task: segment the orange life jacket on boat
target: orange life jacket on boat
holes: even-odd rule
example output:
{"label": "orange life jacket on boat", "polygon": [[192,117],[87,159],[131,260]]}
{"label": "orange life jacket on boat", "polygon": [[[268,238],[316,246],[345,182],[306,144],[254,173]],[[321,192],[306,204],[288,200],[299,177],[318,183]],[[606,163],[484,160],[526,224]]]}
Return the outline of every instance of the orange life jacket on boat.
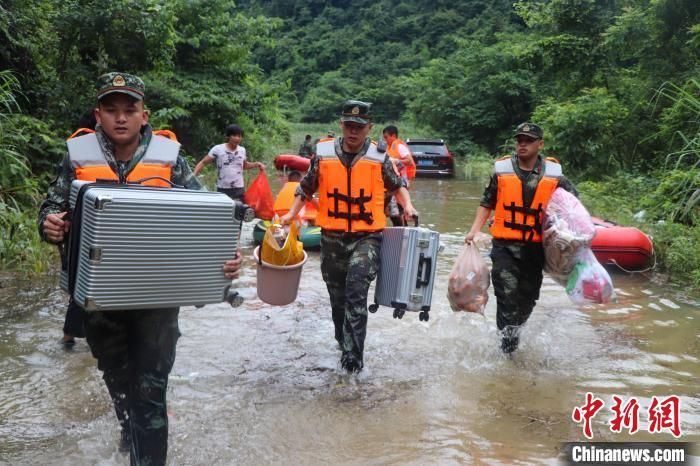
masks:
{"label": "orange life jacket on boat", "polygon": [[319,207],[315,225],[323,229],[350,232],[370,232],[383,230],[387,224],[384,212],[384,195],[385,189],[382,176],[382,166],[386,155],[377,151],[376,144],[371,143],[365,155],[357,160],[351,168],[346,168],[336,154],[336,140],[328,140],[317,143],[317,156],[319,160]]}
{"label": "orange life jacket on boat", "polygon": [[561,165],[554,158],[547,158],[542,161],[544,173],[538,184],[532,201],[530,205],[525,206],[523,200],[523,184],[515,172],[512,159],[508,156],[495,161],[495,172],[497,176],[497,198],[493,222],[490,231],[495,239],[499,239],[534,242],[541,242],[542,222],[543,213],[562,175]]}
{"label": "orange life jacket on boat", "polygon": [[406,147],[410,151],[410,150],[403,140],[396,138],[388,148],[386,153],[392,158],[401,161],[404,166],[404,170],[401,170],[401,176],[406,176],[409,181],[414,179],[416,174],[416,167],[415,162],[413,159],[412,154],[406,159],[402,158],[399,151],[399,147],[402,145]]}
{"label": "orange life jacket on boat", "polygon": [[315,225],[316,219],[318,212],[318,210],[313,200],[305,203],[303,208],[299,211],[299,217],[309,225]]}
{"label": "orange life jacket on boat", "polygon": [[299,182],[288,182],[285,183],[275,199],[273,209],[275,213],[281,216],[287,213],[290,209],[294,201],[296,188],[299,186]]}
{"label": "orange life jacket on boat", "polygon": [[[180,147],[172,132],[164,130],[168,132],[167,137],[159,135],[154,131],[147,149],[144,155],[128,174],[125,181],[132,183],[139,183],[146,186],[165,187],[171,187],[170,183],[157,178],[141,181],[146,178],[160,177],[170,181],[172,174],[172,168],[176,163]],[[68,139],[67,143],[70,160],[75,173],[76,179],[88,181],[105,180],[120,181],[118,174],[114,172],[105,159],[94,131],[81,128]],[[84,135],[75,137],[76,133],[89,133]]]}

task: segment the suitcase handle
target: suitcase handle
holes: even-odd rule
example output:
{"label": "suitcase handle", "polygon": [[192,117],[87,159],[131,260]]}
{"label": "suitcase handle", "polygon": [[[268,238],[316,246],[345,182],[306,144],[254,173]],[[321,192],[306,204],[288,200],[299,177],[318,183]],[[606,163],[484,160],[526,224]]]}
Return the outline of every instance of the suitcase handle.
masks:
{"label": "suitcase handle", "polygon": [[152,176],[148,177],[142,178],[138,180],[134,180],[133,183],[138,184],[140,184],[144,182],[149,180],[156,179],[163,181],[171,185],[171,187],[178,188],[186,188],[182,185],[180,185],[175,183],[170,180],[160,176]]}
{"label": "suitcase handle", "polygon": [[[416,288],[420,288],[421,286],[425,286],[429,285],[432,268],[432,257],[425,257],[424,253],[420,253],[419,257],[419,261],[417,275],[416,284]],[[423,272],[424,263],[426,265],[425,272],[425,276]]]}

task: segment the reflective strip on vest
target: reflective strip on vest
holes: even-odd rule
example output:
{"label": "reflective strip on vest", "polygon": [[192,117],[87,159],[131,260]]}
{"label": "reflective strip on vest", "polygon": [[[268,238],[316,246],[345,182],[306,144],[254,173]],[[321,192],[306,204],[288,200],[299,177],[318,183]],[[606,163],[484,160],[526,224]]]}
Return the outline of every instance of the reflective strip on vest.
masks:
{"label": "reflective strip on vest", "polygon": [[[337,158],[342,152],[340,145],[339,139],[330,139],[330,140],[319,142],[317,145],[317,157],[320,159],[330,159]],[[376,144],[371,143],[366,153],[361,159],[372,160],[383,164],[386,154],[378,152]]]}
{"label": "reflective strip on vest", "polygon": [[[543,177],[552,177],[557,178],[561,177],[563,173],[562,170],[561,165],[551,160],[544,160],[542,161],[545,171]],[[514,174],[515,172],[512,159],[510,158],[499,160],[495,162],[495,174]]]}
{"label": "reflective strip on vest", "polygon": [[[101,179],[119,181],[118,175],[113,171],[107,162],[95,134],[88,135],[72,138],[67,141],[70,160],[76,175],[76,179],[90,181]],[[165,137],[153,135],[145,154],[127,176],[126,182],[136,182],[141,179],[156,176],[170,180],[172,175],[172,168],[176,163],[179,152],[180,144]],[[143,185],[150,186],[171,187],[169,183],[156,179],[142,181]]]}
{"label": "reflective strip on vest", "polygon": [[555,162],[543,160],[544,168],[544,173],[538,184],[531,204],[525,207],[522,194],[523,188],[522,182],[515,172],[512,160],[508,158],[495,162],[495,171],[498,178],[498,192],[493,224],[489,230],[495,239],[501,239],[532,242],[541,242],[542,220],[544,211],[555,189],[562,174],[561,166]]}
{"label": "reflective strip on vest", "polygon": [[377,151],[376,145],[372,143],[364,156],[355,160],[353,165],[349,170],[344,166],[335,152],[341,149],[336,141],[325,141],[317,145],[317,156],[319,160],[319,207],[315,225],[327,230],[351,232],[370,232],[383,230],[387,224],[384,212],[384,194],[385,190],[382,175],[383,163],[387,155]]}

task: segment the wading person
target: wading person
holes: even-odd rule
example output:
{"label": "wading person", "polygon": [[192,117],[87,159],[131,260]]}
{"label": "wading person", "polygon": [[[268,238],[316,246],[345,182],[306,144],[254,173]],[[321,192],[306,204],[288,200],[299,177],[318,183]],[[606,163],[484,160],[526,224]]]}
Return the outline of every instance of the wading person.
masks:
{"label": "wading person", "polygon": [[225,193],[233,199],[243,202],[245,191],[245,185],[242,171],[254,168],[264,171],[265,165],[261,162],[248,162],[246,158],[246,148],[240,145],[244,135],[243,129],[238,124],[230,124],[225,130],[227,142],[213,146],[207,155],[203,157],[195,167],[194,172],[196,177],[205,166],[215,161],[218,173],[217,184],[217,191]]}
{"label": "wading person", "polygon": [[544,252],[542,245],[542,215],[555,189],[560,187],[578,196],[573,184],[563,176],[560,164],[554,159],[543,157],[541,153],[544,147],[543,132],[539,125],[524,123],[517,127],[514,135],[516,142],[516,153],[495,161],[495,170],[484,192],[471,227],[465,238],[465,243],[471,242],[494,210],[494,219],[490,231],[493,237],[491,254],[492,264],[491,276],[497,303],[497,326],[501,333],[501,348],[504,353],[511,353],[518,348],[520,327],[527,321],[538,299],[543,278]]}
{"label": "wading person", "polygon": [[[416,166],[411,151],[405,142],[398,138],[398,128],[392,124],[383,129],[382,136],[387,145],[387,153],[392,159],[397,167],[401,176],[405,180],[407,189],[415,177],[416,171]],[[405,225],[402,209],[398,204],[395,197],[387,195],[385,203],[385,211],[395,226],[401,226]]]}
{"label": "wading person", "polygon": [[311,158],[313,153],[313,146],[312,139],[311,135],[307,134],[303,142],[300,146],[298,153],[298,155],[308,158]]}
{"label": "wading person", "polygon": [[290,211],[280,218],[286,224],[296,216],[306,199],[310,199],[317,190],[319,203],[316,225],[321,227],[321,272],[329,292],[336,339],[342,352],[341,366],[349,372],[359,372],[363,367],[363,353],[367,322],[367,297],[370,284],[378,270],[382,231],[386,225],[384,210],[384,191],[396,194],[408,215],[417,215],[404,184],[386,154],[380,153],[368,137],[372,128],[370,103],[350,100],[344,103],[340,123],[343,137],[322,139],[317,145],[316,154],[305,177],[301,181]]}
{"label": "wading person", "polygon": [[[168,422],[166,408],[166,394],[169,374],[174,363],[176,343],[180,335],[178,324],[179,308],[153,310],[107,311],[86,311],[84,324],[87,341],[97,361],[115,408],[122,431],[120,449],[130,451],[131,464],[164,465],[166,460],[168,439]],[[99,77],[95,114],[97,125],[94,134],[85,135],[83,150],[69,153],[60,166],[57,178],[50,184],[47,197],[40,208],[39,227],[43,239],[54,244],[61,243],[69,230],[70,222],[64,218],[68,208],[70,185],[74,179],[93,181],[97,179],[112,179],[119,182],[140,180],[153,175],[165,176],[173,182],[191,189],[202,189],[200,184],[176,149],[147,150],[151,145],[162,148],[148,123],[148,112],[144,107],[145,86],[140,78],[129,74],[112,72]],[[240,257],[224,264],[223,271],[228,278],[236,278],[241,261]],[[165,183],[159,180],[150,180],[142,184]]]}

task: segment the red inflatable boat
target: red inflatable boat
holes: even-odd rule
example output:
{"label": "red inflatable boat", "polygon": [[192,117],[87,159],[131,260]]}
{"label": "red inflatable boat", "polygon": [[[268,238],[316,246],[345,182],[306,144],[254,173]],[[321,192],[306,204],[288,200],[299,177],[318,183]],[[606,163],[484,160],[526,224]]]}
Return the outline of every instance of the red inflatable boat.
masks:
{"label": "red inflatable boat", "polygon": [[274,162],[275,168],[279,170],[288,169],[288,170],[307,171],[310,165],[310,159],[306,158],[302,156],[289,154],[280,154],[275,157]]}
{"label": "red inflatable boat", "polygon": [[653,245],[651,239],[639,229],[632,227],[625,227],[593,217],[593,222],[596,228],[596,233],[591,244],[591,248],[598,261],[604,265],[615,265],[626,271],[638,271],[648,267],[653,256]]}

